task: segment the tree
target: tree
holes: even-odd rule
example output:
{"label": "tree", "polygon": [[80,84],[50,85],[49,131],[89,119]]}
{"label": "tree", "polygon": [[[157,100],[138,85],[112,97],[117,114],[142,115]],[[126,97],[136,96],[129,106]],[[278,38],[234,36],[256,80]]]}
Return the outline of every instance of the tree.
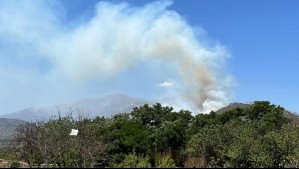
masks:
{"label": "tree", "polygon": [[294,157],[297,157],[298,146],[299,142],[299,132],[298,128],[293,128],[295,127],[288,125],[284,125],[281,130],[277,132],[272,131],[266,134],[263,139],[264,148],[271,160],[270,168],[271,167],[284,167],[288,166],[296,160]]}
{"label": "tree", "polygon": [[252,121],[254,121],[258,132],[261,134],[264,134],[270,131],[277,130],[278,130],[285,124],[289,122],[289,119],[283,115],[284,109],[284,108],[275,105],[270,103],[269,101],[256,101],[256,102],[245,110],[245,113],[248,118]]}
{"label": "tree", "polygon": [[[58,119],[51,118],[47,123],[27,123],[19,127],[15,136],[15,147],[20,158],[26,161],[31,167],[35,164],[41,165],[42,163],[46,163],[47,165],[55,163],[60,167],[62,166],[67,167],[90,167],[96,163],[97,163],[98,159],[106,159],[106,144],[100,139],[96,137],[94,125],[91,120],[90,120],[80,115],[78,120],[74,120],[71,114],[66,115],[68,116],[62,117],[59,114]],[[78,128],[79,132],[78,136],[68,136],[72,128]]]}
{"label": "tree", "polygon": [[42,123],[38,122],[34,123],[28,123],[20,124],[20,125],[16,130],[13,141],[13,146],[17,148],[15,152],[17,157],[27,162],[31,168],[36,162],[40,167],[40,163],[41,165],[43,160],[42,150],[41,152],[40,137],[39,132],[41,128]]}
{"label": "tree", "polygon": [[236,121],[231,121],[231,122],[224,125],[224,127],[229,134],[230,138],[228,146],[226,164],[227,168],[228,167],[247,168],[252,167],[251,161],[249,157],[250,157],[252,147],[257,147],[257,142],[256,138],[253,137],[255,128],[252,124],[250,124],[235,120]]}
{"label": "tree", "polygon": [[205,167],[211,166],[212,167],[224,167],[225,163],[227,159],[227,153],[230,142],[228,139],[230,139],[230,136],[228,132],[223,129],[220,125],[215,125],[217,126],[211,126],[202,128],[199,133],[196,134],[192,136],[188,143],[186,151],[189,156],[194,157],[200,157],[204,160],[205,164]]}
{"label": "tree", "polygon": [[150,106],[147,104],[144,105],[139,107],[138,109],[136,106],[130,114],[132,117],[132,119],[136,120],[141,121],[144,126],[149,125],[151,125],[160,126],[163,121],[166,121],[170,113],[172,112],[173,108],[171,107],[165,106],[167,107],[161,107],[163,106],[159,103],[154,104],[156,105]]}

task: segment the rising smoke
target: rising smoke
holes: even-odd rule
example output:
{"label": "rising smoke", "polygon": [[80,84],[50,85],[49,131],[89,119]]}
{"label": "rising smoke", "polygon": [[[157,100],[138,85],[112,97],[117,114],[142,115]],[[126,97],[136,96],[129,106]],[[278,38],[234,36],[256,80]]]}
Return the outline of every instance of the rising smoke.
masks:
{"label": "rising smoke", "polygon": [[[195,112],[206,112],[220,108],[229,101],[229,91],[232,85],[232,77],[225,71],[225,62],[229,55],[225,47],[218,44],[210,43],[202,29],[192,27],[175,11],[168,9],[171,5],[172,1],[157,1],[138,8],[132,7],[127,3],[115,4],[107,2],[100,2],[96,5],[94,15],[87,20],[79,22],[70,27],[65,27],[53,9],[43,3],[26,1],[23,11],[19,11],[16,18],[20,17],[17,25],[8,24],[9,18],[7,9],[1,12],[0,23],[7,26],[0,28],[0,37],[10,39],[11,44],[20,41],[30,47],[39,58],[46,59],[52,64],[51,75],[60,76],[71,81],[84,81],[88,79],[98,78],[100,79],[115,76],[141,61],[150,67],[154,63],[159,62],[170,65],[171,71],[177,76],[173,82],[164,82],[169,89],[159,97],[161,101],[179,108],[190,109]],[[152,69],[156,73],[163,74],[163,66],[160,71]],[[7,2],[4,6],[8,7],[14,3]],[[24,13],[29,11],[29,15]]]}

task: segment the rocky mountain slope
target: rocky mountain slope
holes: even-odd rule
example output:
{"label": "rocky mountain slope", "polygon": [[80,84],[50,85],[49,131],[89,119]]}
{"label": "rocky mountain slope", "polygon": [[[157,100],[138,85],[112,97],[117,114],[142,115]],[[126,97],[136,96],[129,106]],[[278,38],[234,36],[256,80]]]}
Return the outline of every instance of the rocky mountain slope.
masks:
{"label": "rocky mountain slope", "polygon": [[25,123],[25,122],[21,120],[11,119],[0,118],[0,148],[2,144],[2,143],[6,141],[5,140],[11,139],[16,128],[18,126],[23,123]]}
{"label": "rocky mountain slope", "polygon": [[223,107],[215,112],[218,114],[220,114],[225,112],[231,110],[235,109],[239,107],[240,108],[245,108],[250,106],[251,104],[238,103],[237,102],[233,103],[232,103],[227,106]]}
{"label": "rocky mountain slope", "polygon": [[78,112],[82,113],[90,118],[97,116],[102,116],[109,117],[113,115],[118,113],[131,112],[133,108],[143,105],[147,103],[151,105],[153,102],[146,100],[138,98],[131,97],[123,94],[115,94],[107,96],[97,99],[87,99],[72,103],[68,104],[64,104],[45,107],[38,107],[40,108],[34,107],[28,108],[9,114],[1,116],[0,117],[1,118],[17,119],[27,121],[35,121],[37,120],[46,121],[52,116],[57,116],[59,111],[63,117],[66,113],[72,112],[75,117],[78,113]]}

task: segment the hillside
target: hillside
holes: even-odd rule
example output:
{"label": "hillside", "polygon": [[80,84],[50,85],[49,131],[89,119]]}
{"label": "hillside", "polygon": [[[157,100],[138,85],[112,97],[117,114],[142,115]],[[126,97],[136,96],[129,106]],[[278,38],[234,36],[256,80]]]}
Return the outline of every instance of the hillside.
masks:
{"label": "hillside", "polygon": [[18,126],[23,123],[25,122],[23,121],[14,119],[10,119],[0,118],[0,148],[1,146],[1,142],[2,144],[3,140],[11,139],[16,128]]}
{"label": "hillside", "polygon": [[62,116],[71,111],[72,111],[74,116],[76,116],[78,112],[82,112],[87,115],[91,118],[98,116],[102,116],[109,117],[114,114],[126,112],[131,112],[133,108],[143,105],[147,103],[152,105],[152,102],[147,100],[142,99],[128,96],[123,94],[115,94],[96,99],[87,99],[81,100],[77,102],[66,104],[55,105],[46,107],[34,107],[28,108],[6,115],[0,116],[2,118],[17,119],[27,121],[34,121],[39,120],[46,121],[52,116],[57,116],[59,111]]}
{"label": "hillside", "polygon": [[216,111],[216,114],[220,114],[225,112],[231,110],[235,109],[239,107],[240,108],[245,108],[250,106],[251,104],[238,103],[236,102],[234,103],[232,103],[227,106],[223,107]]}

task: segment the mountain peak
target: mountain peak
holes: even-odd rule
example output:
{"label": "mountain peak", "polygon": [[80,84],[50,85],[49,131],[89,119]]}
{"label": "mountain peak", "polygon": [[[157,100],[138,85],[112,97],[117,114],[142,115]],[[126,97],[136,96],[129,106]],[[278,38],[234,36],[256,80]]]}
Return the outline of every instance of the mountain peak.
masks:
{"label": "mountain peak", "polygon": [[129,98],[131,97],[127,95],[122,93],[114,93],[114,94],[103,96],[106,98]]}
{"label": "mountain peak", "polygon": [[108,95],[106,96],[115,97],[130,97],[128,95],[121,93],[113,93],[115,94]]}

